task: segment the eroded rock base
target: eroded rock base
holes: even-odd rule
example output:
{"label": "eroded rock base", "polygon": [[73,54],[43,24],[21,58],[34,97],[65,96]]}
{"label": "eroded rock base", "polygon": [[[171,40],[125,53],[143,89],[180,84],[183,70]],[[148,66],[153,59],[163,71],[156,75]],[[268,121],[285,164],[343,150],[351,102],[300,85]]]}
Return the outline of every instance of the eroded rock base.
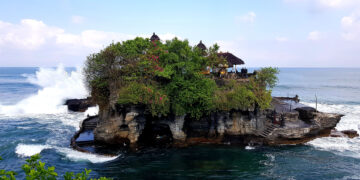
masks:
{"label": "eroded rock base", "polygon": [[[262,111],[257,109],[237,110],[226,112],[215,112],[203,117],[199,119],[194,119],[189,116],[178,116],[154,117],[147,113],[143,106],[139,106],[119,107],[115,106],[100,109],[99,116],[84,120],[82,127],[78,134],[74,138],[72,143],[78,146],[85,142],[85,144],[89,143],[94,145],[116,147],[131,147],[135,148],[152,146],[161,147],[167,147],[174,146],[179,147],[203,143],[208,144],[221,144],[254,145],[302,144],[319,137],[329,136],[336,125],[340,120],[343,115],[337,114],[317,112],[314,108],[309,107],[299,103],[298,99],[284,98],[273,98],[272,106],[273,108]],[[350,131],[341,133],[350,136],[357,136]],[[91,142],[86,140],[92,138]]]}

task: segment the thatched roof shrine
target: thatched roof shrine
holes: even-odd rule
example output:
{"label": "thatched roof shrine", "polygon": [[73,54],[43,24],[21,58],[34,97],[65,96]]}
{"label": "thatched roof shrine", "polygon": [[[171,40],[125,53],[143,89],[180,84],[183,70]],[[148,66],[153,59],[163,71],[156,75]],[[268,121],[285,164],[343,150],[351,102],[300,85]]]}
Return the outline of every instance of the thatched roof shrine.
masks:
{"label": "thatched roof shrine", "polygon": [[152,41],[160,41],[160,38],[154,33],[156,32],[154,32],[150,39]]}
{"label": "thatched roof shrine", "polygon": [[227,52],[223,53],[222,52],[218,53],[219,58],[220,56],[225,58],[227,60],[229,67],[233,67],[235,65],[240,65],[245,64],[244,61],[237,57],[231,53]]}
{"label": "thatched roof shrine", "polygon": [[205,45],[203,44],[201,40],[200,39],[199,45],[198,43],[197,47],[205,51],[207,49]]}

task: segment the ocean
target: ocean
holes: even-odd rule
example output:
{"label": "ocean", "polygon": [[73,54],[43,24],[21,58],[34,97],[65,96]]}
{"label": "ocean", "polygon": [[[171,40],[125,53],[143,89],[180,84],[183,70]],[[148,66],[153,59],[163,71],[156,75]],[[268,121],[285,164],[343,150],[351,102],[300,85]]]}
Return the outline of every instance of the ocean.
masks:
{"label": "ocean", "polygon": [[[139,152],[124,152],[115,157],[109,157],[79,152],[71,149],[69,145],[71,137],[79,128],[79,124],[88,114],[93,115],[99,110],[95,107],[84,113],[67,112],[66,107],[62,105],[67,98],[82,98],[87,96],[88,92],[84,85],[81,69],[73,68],[65,68],[60,66],[56,68],[12,68],[0,67],[0,155],[4,160],[0,162],[0,169],[12,170],[20,173],[22,165],[29,156],[38,153],[42,156],[41,160],[47,164],[55,167],[61,177],[66,171],[80,172],[85,168],[93,170],[92,177],[108,176],[117,179],[317,179],[360,179],[360,138],[333,138],[329,137],[317,139],[303,145],[288,145],[269,147],[249,147],[202,145],[183,148],[157,149],[149,149]],[[317,96],[318,110],[326,112],[340,113],[345,115],[336,128],[340,130],[353,129],[360,132],[360,69],[342,68],[280,68],[279,83],[273,90],[273,96],[292,96],[299,95],[301,102],[308,105],[315,106],[315,96]],[[17,179],[25,179],[23,175],[19,174]]]}

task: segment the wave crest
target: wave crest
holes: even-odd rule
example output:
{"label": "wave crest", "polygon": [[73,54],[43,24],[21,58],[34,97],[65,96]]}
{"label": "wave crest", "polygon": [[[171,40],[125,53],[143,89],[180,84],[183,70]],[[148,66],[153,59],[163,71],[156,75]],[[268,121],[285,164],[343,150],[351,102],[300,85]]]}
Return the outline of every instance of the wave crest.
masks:
{"label": "wave crest", "polygon": [[74,161],[88,161],[92,163],[100,163],[110,161],[116,159],[118,156],[111,157],[87,153],[85,153],[73,150],[69,148],[64,148],[55,146],[36,144],[18,144],[15,151],[16,154],[21,157],[29,157],[36,154],[41,153],[43,150],[48,149],[54,149],[61,154],[62,154],[68,159]]}

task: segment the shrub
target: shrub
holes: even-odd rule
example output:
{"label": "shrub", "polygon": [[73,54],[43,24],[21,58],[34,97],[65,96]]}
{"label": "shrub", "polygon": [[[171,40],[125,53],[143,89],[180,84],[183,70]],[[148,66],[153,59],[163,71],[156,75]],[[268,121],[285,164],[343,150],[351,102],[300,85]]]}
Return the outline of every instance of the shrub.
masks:
{"label": "shrub", "polygon": [[167,115],[169,112],[169,99],[166,93],[161,89],[155,86],[142,84],[133,82],[131,83],[125,87],[121,88],[118,93],[118,99],[117,103],[120,104],[129,105],[127,104],[134,105],[139,105],[137,104],[147,105],[147,111],[148,109],[151,113],[151,114],[155,116],[160,115]]}
{"label": "shrub", "polygon": [[[46,167],[46,164],[40,161],[41,156],[38,154],[36,154],[27,159],[25,164],[23,166],[22,164],[22,169],[26,176],[26,180],[56,180],[58,176],[58,175],[55,171],[55,167],[51,166],[52,167]],[[89,179],[89,175],[91,172],[91,170],[85,169],[83,172],[75,174],[72,172],[66,172],[64,176],[63,175],[64,180],[87,180]],[[16,180],[15,175],[17,175],[15,172],[11,171],[0,170],[0,180]],[[98,179],[90,179],[93,180],[110,180],[110,178],[102,177]],[[2,160],[1,156],[0,160]]]}

